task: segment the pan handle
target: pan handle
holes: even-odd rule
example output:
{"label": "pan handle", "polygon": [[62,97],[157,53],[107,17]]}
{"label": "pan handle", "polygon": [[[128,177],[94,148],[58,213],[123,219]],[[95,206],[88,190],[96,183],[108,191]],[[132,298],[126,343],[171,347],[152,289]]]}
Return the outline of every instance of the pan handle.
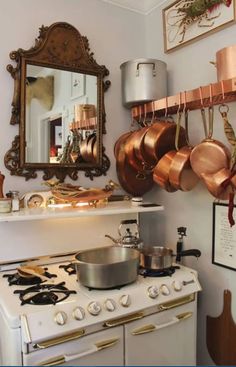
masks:
{"label": "pan handle", "polygon": [[181,256],[182,257],[187,256],[193,256],[197,257],[197,258],[201,256],[201,251],[197,249],[191,249],[189,250],[185,250],[180,252],[176,255],[180,261]]}

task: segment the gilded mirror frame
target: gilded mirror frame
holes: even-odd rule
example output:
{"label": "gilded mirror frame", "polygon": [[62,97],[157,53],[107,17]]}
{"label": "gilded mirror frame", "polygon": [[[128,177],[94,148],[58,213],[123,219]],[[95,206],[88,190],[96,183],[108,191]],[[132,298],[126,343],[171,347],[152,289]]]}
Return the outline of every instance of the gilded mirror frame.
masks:
{"label": "gilded mirror frame", "polygon": [[[77,180],[78,176],[78,171],[85,171],[85,176],[93,180],[94,177],[105,175],[110,166],[110,161],[105,153],[105,149],[102,143],[102,135],[106,133],[105,123],[106,117],[104,103],[104,93],[110,85],[110,80],[104,80],[109,74],[108,69],[103,65],[97,64],[89,47],[89,43],[87,37],[81,35],[77,29],[68,23],[62,22],[57,22],[48,27],[42,25],[39,29],[39,36],[35,41],[35,45],[27,50],[19,49],[10,53],[11,60],[15,61],[17,65],[14,68],[11,64],[7,65],[7,69],[14,80],[14,91],[12,103],[11,125],[19,124],[19,135],[15,136],[11,147],[5,155],[4,160],[6,168],[11,171],[11,175],[22,176],[27,180],[37,177],[37,171],[40,170],[44,172],[42,179],[48,180],[55,176],[62,182],[67,175],[73,180]],[[79,73],[92,75],[97,77],[97,140],[97,159],[95,163],[86,162],[78,163],[53,164],[49,163],[29,163],[25,161],[25,150],[26,142],[25,133],[26,79],[26,71],[27,65],[33,65]]]}

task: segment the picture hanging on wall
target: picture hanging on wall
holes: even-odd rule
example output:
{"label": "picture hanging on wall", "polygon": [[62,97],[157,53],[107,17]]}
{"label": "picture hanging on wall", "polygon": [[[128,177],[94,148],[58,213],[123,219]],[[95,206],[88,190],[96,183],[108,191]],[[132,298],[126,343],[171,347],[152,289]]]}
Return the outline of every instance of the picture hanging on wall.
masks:
{"label": "picture hanging on wall", "polygon": [[[236,271],[236,261],[235,263],[236,255],[236,234],[235,227],[230,225],[228,216],[229,212],[228,213],[229,208],[228,204],[214,202],[213,205],[213,230],[212,253],[212,262],[213,264],[228,268]],[[236,205],[234,207],[233,215],[236,211]]]}
{"label": "picture hanging on wall", "polygon": [[75,99],[81,97],[85,95],[85,75],[80,73],[71,73],[71,99]]}
{"label": "picture hanging on wall", "polygon": [[235,23],[235,0],[178,0],[163,9],[162,13],[163,17],[163,24],[164,46],[165,53],[168,53],[190,43],[222,29],[234,23]]}

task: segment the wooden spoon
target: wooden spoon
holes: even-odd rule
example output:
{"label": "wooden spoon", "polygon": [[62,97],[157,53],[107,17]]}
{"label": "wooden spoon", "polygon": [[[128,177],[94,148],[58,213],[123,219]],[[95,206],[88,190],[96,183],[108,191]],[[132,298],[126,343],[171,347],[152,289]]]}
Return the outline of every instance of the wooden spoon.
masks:
{"label": "wooden spoon", "polygon": [[17,270],[20,275],[20,276],[29,278],[32,277],[37,277],[41,279],[42,281],[46,281],[50,280],[46,277],[42,275],[44,273],[44,269],[40,267],[23,266],[19,268],[17,268]]}

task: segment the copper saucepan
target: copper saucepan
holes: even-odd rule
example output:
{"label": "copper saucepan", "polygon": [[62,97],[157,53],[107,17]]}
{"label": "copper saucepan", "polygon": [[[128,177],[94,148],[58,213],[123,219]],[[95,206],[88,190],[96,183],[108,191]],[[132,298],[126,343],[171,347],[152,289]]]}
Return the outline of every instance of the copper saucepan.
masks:
{"label": "copper saucepan", "polygon": [[213,130],[213,106],[210,106],[208,112],[209,110],[209,128],[208,137],[201,142],[201,143],[194,147],[192,151],[190,156],[190,160],[192,168],[197,175],[201,178],[202,174],[211,174],[215,173],[223,168],[229,168],[230,160],[230,152],[228,148],[221,142],[212,138]]}
{"label": "copper saucepan", "polygon": [[190,163],[190,157],[193,147],[189,146],[188,128],[188,111],[184,111],[185,126],[186,138],[188,145],[184,146],[179,149],[178,145],[178,141],[179,137],[177,133],[176,140],[176,145],[177,151],[172,160],[169,170],[169,181],[171,186],[177,190],[188,191],[192,190],[195,187],[199,180],[199,178],[193,170]]}
{"label": "copper saucepan", "polygon": [[[175,147],[176,123],[168,121],[156,120],[149,128],[146,133],[144,139],[144,149],[146,158],[146,162],[150,165],[155,165],[163,155]],[[179,136],[179,147],[186,145],[185,131],[181,126]]]}
{"label": "copper saucepan", "polygon": [[[153,178],[156,183],[167,191],[169,192],[173,192],[177,191],[177,189],[171,185],[169,178],[170,166],[171,168],[172,163],[177,152],[177,147],[175,150],[173,149],[164,154],[157,163],[153,171]],[[175,132],[175,146],[179,136],[181,125],[181,121],[182,113],[178,109],[177,116],[177,122]]]}

